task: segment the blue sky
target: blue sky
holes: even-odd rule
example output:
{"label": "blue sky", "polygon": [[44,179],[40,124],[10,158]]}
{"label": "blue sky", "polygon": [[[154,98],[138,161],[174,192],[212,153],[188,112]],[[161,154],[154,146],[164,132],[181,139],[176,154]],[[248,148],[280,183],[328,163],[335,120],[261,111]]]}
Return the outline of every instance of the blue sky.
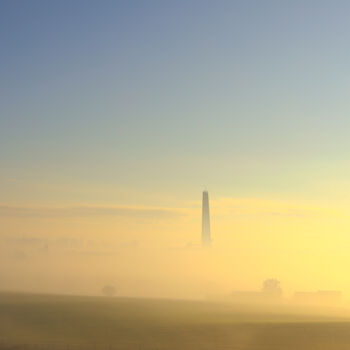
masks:
{"label": "blue sky", "polygon": [[[324,185],[345,181],[350,171],[348,163],[349,92],[350,88],[349,3],[345,1],[266,1],[3,1],[0,5],[0,101],[1,107],[0,126],[0,160],[2,167],[0,182],[5,202],[30,202],[34,195],[43,202],[64,200],[63,190],[71,201],[92,201],[96,196],[93,188],[104,187],[98,201],[171,204],[169,198],[193,198],[205,186],[219,196],[268,196],[304,193],[318,197]],[[125,193],[134,192],[143,195],[130,197]],[[52,194],[48,188],[60,188]]]}

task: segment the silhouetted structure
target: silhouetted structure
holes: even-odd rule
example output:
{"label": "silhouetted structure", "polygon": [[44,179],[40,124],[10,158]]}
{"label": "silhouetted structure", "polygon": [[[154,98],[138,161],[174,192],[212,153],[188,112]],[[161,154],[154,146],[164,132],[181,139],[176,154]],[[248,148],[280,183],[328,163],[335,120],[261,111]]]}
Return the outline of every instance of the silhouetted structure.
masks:
{"label": "silhouetted structure", "polygon": [[210,221],[209,206],[209,199],[208,192],[204,190],[203,194],[202,205],[202,244],[205,246],[209,246],[211,243]]}
{"label": "silhouetted structure", "polygon": [[231,301],[239,303],[245,303],[249,304],[258,303],[278,303],[282,302],[282,290],[280,286],[280,282],[276,279],[271,278],[264,281],[261,291],[233,291],[231,295]]}
{"label": "silhouetted structure", "polygon": [[326,291],[318,290],[320,291],[312,292],[296,292],[294,295],[294,302],[302,304],[325,305],[335,305],[340,303],[341,301],[341,292],[339,291]]}
{"label": "silhouetted structure", "polygon": [[273,297],[281,297],[282,295],[282,290],[280,286],[280,281],[276,280],[278,279],[271,278],[270,279],[266,279],[263,283],[262,292],[263,293],[268,296]]}

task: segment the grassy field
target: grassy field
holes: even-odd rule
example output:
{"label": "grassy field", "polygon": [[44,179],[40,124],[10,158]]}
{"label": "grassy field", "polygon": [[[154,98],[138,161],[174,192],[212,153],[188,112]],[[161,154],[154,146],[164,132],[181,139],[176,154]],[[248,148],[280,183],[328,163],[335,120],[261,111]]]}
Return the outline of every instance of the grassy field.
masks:
{"label": "grassy field", "polygon": [[0,349],[55,349],[59,350],[80,349],[177,349],[181,350],[212,349],[270,349],[283,350],[350,349],[350,320],[333,317],[328,317],[294,314],[290,310],[264,309],[252,309],[216,303],[188,301],[152,300],[113,298],[54,296],[13,294],[2,293],[0,297]]}

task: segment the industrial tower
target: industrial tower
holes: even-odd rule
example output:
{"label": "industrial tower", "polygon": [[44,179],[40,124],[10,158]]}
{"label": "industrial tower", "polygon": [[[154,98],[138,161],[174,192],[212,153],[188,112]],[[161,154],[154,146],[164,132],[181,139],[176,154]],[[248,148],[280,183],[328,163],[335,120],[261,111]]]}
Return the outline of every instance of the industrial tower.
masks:
{"label": "industrial tower", "polygon": [[208,193],[207,191],[203,191],[202,206],[202,245],[205,246],[210,246],[211,242],[210,222],[209,205],[209,198]]}

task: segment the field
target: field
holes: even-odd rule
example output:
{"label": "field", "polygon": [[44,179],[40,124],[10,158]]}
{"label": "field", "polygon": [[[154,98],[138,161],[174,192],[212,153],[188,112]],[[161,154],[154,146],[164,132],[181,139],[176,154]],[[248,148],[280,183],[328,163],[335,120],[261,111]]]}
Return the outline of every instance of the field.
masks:
{"label": "field", "polygon": [[53,349],[61,350],[96,349],[168,349],[187,350],[212,349],[297,350],[343,350],[350,350],[350,321],[344,318],[304,315],[283,310],[252,309],[218,303],[187,301],[84,297],[32,295],[4,293],[0,295],[0,349],[36,349],[40,350]]}

